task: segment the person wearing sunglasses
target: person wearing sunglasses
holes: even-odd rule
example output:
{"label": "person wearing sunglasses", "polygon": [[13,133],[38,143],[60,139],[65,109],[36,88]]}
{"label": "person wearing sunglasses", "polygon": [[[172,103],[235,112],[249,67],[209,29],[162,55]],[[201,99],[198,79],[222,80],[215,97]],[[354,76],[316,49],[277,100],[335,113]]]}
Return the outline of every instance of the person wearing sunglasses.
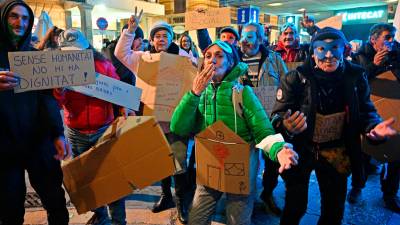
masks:
{"label": "person wearing sunglasses", "polygon": [[[297,153],[292,149],[291,144],[285,142],[281,134],[275,134],[270,122],[260,102],[250,86],[242,86],[237,79],[246,73],[248,67],[245,63],[240,62],[235,48],[229,44],[218,39],[204,50],[204,60],[200,71],[195,78],[191,90],[185,94],[173,114],[170,127],[171,131],[183,137],[198,133],[219,120],[223,120],[224,124],[252,146],[250,156],[250,195],[245,195],[225,193],[227,198],[226,203],[226,216],[228,225],[239,224],[251,224],[251,218],[256,191],[256,181],[258,166],[259,149],[273,160],[280,163],[280,171],[287,170],[296,165],[298,160]],[[218,201],[224,193],[209,187],[201,185],[197,185],[191,209],[189,213],[189,224],[196,225],[211,224],[212,217],[216,210],[216,206]],[[233,92],[237,89],[242,89],[242,101],[243,115],[239,116],[235,108],[236,103],[232,98]]]}

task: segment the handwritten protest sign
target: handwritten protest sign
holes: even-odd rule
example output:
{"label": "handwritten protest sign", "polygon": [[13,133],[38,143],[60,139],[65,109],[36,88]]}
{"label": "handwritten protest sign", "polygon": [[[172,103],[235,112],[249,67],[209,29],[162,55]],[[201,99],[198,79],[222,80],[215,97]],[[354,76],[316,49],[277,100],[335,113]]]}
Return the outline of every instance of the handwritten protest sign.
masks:
{"label": "handwritten protest sign", "polygon": [[336,29],[341,30],[342,28],[342,23],[343,25],[342,19],[342,15],[336,15],[338,16],[334,16],[321,21],[317,23],[316,22],[316,27],[317,26],[321,29],[325,27],[332,27]]}
{"label": "handwritten protest sign", "polygon": [[240,137],[231,130],[221,121],[218,121],[200,133],[195,136],[196,166],[196,183],[224,192],[239,194],[248,194],[250,190],[250,178],[249,174],[250,155],[250,146]]}
{"label": "handwritten protest sign", "polygon": [[143,90],[142,97],[142,101],[144,104],[144,115],[154,115],[158,121],[162,121],[167,122],[171,120],[172,114],[175,108],[179,103],[183,95],[187,92],[191,90],[193,80],[198,70],[192,64],[189,58],[181,56],[164,53],[159,54],[152,54],[148,56],[145,55],[140,59],[136,86]]}
{"label": "handwritten protest sign", "polygon": [[9,52],[8,56],[10,64],[10,70],[17,73],[21,76],[20,83],[13,91],[17,93],[33,90],[49,89],[61,87],[82,85],[95,83],[95,74],[93,54],[93,50],[84,50],[82,51],[39,51],[17,52]]}
{"label": "handwritten protest sign", "polygon": [[270,115],[276,101],[276,94],[277,86],[259,86],[261,87],[257,87],[253,88],[254,91],[256,95],[260,101],[268,115]]}
{"label": "handwritten protest sign", "polygon": [[313,141],[316,143],[322,143],[326,142],[340,139],[342,134],[345,120],[345,112],[340,112],[334,114],[326,115],[316,114],[314,133],[313,137]]}
{"label": "handwritten protest sign", "polygon": [[205,9],[201,11],[196,11],[186,12],[185,15],[185,30],[194,30],[208,28],[220,27],[229,26],[231,23],[231,17],[230,15],[231,9],[227,7],[223,8],[213,8]]}
{"label": "handwritten protest sign", "polygon": [[109,102],[134,110],[138,110],[140,105],[140,101],[142,90],[138,88],[128,84],[104,75],[96,73],[96,83],[84,86],[72,86],[68,87],[68,89]]}

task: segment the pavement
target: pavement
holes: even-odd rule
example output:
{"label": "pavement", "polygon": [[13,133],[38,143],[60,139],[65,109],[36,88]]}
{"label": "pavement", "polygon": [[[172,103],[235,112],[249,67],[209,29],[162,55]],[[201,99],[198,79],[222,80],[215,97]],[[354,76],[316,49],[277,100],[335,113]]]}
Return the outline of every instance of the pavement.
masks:
{"label": "pavement", "polygon": [[[343,222],[344,225],[400,225],[400,215],[392,212],[384,208],[378,174],[374,174],[369,177],[367,185],[362,194],[363,200],[358,204],[351,205],[346,202],[345,214]],[[158,200],[161,190],[159,183],[141,190],[136,191],[127,197],[126,205],[127,209],[127,218],[128,224],[143,225],[179,225],[176,209],[169,210],[155,214],[150,211],[153,204]],[[309,201],[307,212],[301,221],[301,225],[316,225],[320,214],[320,196],[317,181],[314,172],[310,178]],[[40,225],[47,223],[46,218],[46,213],[43,208],[35,206],[34,198],[35,194],[32,188],[28,184],[28,195],[31,199],[31,205],[27,204],[24,224]],[[265,211],[261,202],[257,202],[254,209],[252,219],[253,225],[279,225],[279,217]],[[68,204],[70,215],[70,224],[74,224],[78,225],[86,223],[92,215],[92,213],[87,213],[82,215],[78,215],[72,204]],[[275,199],[280,207],[282,208],[284,204],[284,185],[283,180],[279,178],[279,183],[274,192]],[[223,198],[219,205],[212,224],[215,225],[225,224]],[[261,173],[258,178],[258,189],[261,193]],[[349,176],[349,189],[351,181]]]}

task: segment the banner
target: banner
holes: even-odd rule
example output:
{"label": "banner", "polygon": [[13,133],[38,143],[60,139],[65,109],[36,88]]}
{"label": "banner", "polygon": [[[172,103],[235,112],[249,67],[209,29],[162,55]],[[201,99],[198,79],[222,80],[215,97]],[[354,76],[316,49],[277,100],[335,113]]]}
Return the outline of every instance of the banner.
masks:
{"label": "banner", "polygon": [[75,51],[43,51],[9,52],[8,56],[10,64],[10,70],[20,75],[20,84],[14,89],[14,93],[18,93],[33,90],[51,89],[55,88],[91,84],[95,84],[95,71],[93,54],[93,50],[77,50]]}
{"label": "banner", "polygon": [[142,91],[141,89],[123,82],[101,74],[96,73],[96,83],[94,84],[83,86],[72,86],[68,87],[68,89],[93,97],[118,105],[134,110],[139,110],[140,102]]}
{"label": "banner", "polygon": [[185,15],[185,30],[195,30],[207,28],[223,27],[231,25],[231,9],[227,7],[225,8],[211,8],[205,9],[201,11],[196,11],[186,12]]}

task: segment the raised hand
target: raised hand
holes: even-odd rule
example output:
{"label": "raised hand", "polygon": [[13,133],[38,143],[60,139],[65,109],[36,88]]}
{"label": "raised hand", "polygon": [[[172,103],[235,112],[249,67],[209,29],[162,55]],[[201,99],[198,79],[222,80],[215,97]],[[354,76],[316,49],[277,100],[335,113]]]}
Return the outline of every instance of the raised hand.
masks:
{"label": "raised hand", "polygon": [[277,156],[279,164],[280,164],[279,173],[281,173],[285,170],[287,170],[294,166],[298,164],[299,155],[293,150],[293,146],[289,143],[286,143],[283,147],[278,153]]}
{"label": "raised hand", "polygon": [[215,68],[214,64],[210,63],[212,64],[208,64],[202,71],[197,73],[196,77],[194,79],[192,87],[192,91],[195,95],[200,96],[203,91],[204,91],[215,74]]}
{"label": "raised hand", "polygon": [[286,113],[284,117],[283,124],[287,131],[292,134],[298,134],[302,132],[307,129],[307,124],[306,119],[307,119],[305,115],[299,111],[296,111],[292,116],[291,114],[291,110],[289,109]]}
{"label": "raised hand", "polygon": [[393,117],[380,123],[373,128],[366,136],[372,140],[378,141],[380,140],[384,140],[385,138],[394,136],[398,133],[397,132],[392,126],[395,122],[395,120]]}
{"label": "raised hand", "polygon": [[128,23],[128,32],[130,33],[134,33],[139,25],[143,15],[143,9],[141,10],[139,14],[137,14],[137,7],[135,7],[135,11],[134,15],[131,15],[131,16]]}
{"label": "raised hand", "polygon": [[19,76],[13,72],[9,71],[0,71],[0,91],[10,90],[14,88],[18,85],[18,78]]}
{"label": "raised hand", "polygon": [[314,18],[312,16],[308,16],[306,13],[306,10],[304,10],[303,13],[303,21],[302,19],[301,24],[304,28],[308,28],[314,26],[315,22]]}

